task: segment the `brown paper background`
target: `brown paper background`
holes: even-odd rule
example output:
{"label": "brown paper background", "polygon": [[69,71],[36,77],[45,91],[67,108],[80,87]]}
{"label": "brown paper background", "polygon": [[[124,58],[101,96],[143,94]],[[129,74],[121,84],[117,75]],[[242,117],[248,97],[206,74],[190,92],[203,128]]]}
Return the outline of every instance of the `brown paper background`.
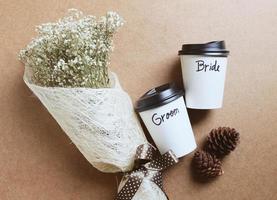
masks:
{"label": "brown paper background", "polygon": [[23,66],[17,59],[17,53],[35,36],[34,27],[41,23],[55,20],[63,15],[67,9],[73,7],[100,16],[108,10],[118,11],[127,22],[115,38],[115,50],[112,57],[111,67],[119,76],[122,84],[134,101],[149,88],[171,81],[177,81],[181,86],[180,64],[177,53],[182,43],[193,43],[224,39],[230,52],[225,92],[224,108],[207,112],[190,110],[191,121],[198,144],[200,144],[210,129],[222,125],[235,127],[241,134],[241,143],[235,152],[226,158],[223,162],[225,174],[212,182],[202,183],[195,180],[190,171],[191,155],[182,159],[180,163],[165,173],[164,183],[168,195],[172,200],[256,199],[277,200],[277,123],[277,65],[277,0],[225,0],[194,1],[180,0],[134,0],[130,1],[100,0],[58,0],[0,0],[0,112],[0,200],[45,200],[50,199],[69,200],[110,200],[115,195],[119,176],[112,174],[103,174],[94,169],[83,157],[62,131],[55,121],[22,81]]}

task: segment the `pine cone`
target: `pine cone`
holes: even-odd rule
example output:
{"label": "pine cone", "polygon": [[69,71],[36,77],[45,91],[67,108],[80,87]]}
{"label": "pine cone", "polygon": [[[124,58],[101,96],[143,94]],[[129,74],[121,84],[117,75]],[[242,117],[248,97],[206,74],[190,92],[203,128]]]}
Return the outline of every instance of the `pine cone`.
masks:
{"label": "pine cone", "polygon": [[207,138],[206,147],[206,151],[210,152],[212,154],[219,156],[223,156],[228,154],[235,149],[239,141],[239,132],[237,132],[234,128],[226,127],[220,127],[216,129],[212,129]]}
{"label": "pine cone", "polygon": [[203,151],[198,151],[194,154],[193,161],[193,166],[194,166],[197,173],[203,177],[211,178],[214,177],[222,175],[224,173],[221,167],[221,163],[220,160],[217,159],[215,155],[211,155],[210,153]]}

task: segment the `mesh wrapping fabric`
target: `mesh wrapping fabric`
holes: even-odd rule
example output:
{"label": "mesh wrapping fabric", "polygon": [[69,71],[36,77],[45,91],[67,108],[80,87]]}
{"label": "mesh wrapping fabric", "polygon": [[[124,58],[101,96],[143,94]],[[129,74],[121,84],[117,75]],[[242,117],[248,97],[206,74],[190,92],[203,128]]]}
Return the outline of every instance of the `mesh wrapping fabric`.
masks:
{"label": "mesh wrapping fabric", "polygon": [[141,127],[134,111],[130,97],[121,87],[116,75],[110,72],[111,84],[111,88],[91,89],[93,88],[73,88],[51,87],[43,87],[33,84],[27,70],[25,68],[24,81],[51,114],[71,140],[85,157],[94,167],[103,172],[111,172],[128,171],[132,169],[137,146],[147,142]]}

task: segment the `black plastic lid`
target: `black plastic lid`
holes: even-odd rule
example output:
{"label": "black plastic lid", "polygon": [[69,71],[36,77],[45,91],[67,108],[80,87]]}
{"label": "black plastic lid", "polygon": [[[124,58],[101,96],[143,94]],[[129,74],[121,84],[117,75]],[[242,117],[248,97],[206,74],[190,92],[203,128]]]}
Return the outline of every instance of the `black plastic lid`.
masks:
{"label": "black plastic lid", "polygon": [[154,108],[162,105],[167,104],[184,95],[184,92],[176,87],[174,83],[169,83],[162,85],[155,88],[151,89],[147,92],[137,101],[135,109],[136,111],[140,112]]}
{"label": "black plastic lid", "polygon": [[203,55],[210,56],[227,57],[229,53],[229,52],[225,47],[225,42],[223,41],[213,41],[211,42],[210,42],[202,44],[183,44],[182,47],[182,51],[181,49],[178,53],[178,55]]}

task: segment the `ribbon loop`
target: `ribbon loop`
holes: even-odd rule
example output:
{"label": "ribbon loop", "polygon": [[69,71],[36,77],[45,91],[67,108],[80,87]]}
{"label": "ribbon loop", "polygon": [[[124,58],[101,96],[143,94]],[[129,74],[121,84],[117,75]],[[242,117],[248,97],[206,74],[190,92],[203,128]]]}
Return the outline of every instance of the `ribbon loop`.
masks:
{"label": "ribbon loop", "polygon": [[146,167],[162,170],[164,170],[169,167],[170,167],[175,164],[178,163],[178,159],[172,151],[171,150],[167,152],[161,156],[146,164]]}
{"label": "ribbon loop", "polygon": [[171,166],[178,163],[178,159],[175,155],[171,150],[162,155],[157,157],[154,159],[155,155],[157,151],[152,145],[148,144],[144,144],[137,147],[135,158],[135,170],[129,173],[126,173],[123,178],[127,180],[115,199],[116,200],[131,200],[134,196],[138,190],[144,178],[147,178],[157,185],[163,192],[162,175],[162,171]]}
{"label": "ribbon loop", "polygon": [[136,169],[140,167],[142,165],[150,161],[154,158],[155,155],[153,155],[157,152],[155,152],[155,148],[152,145],[148,144],[143,144],[139,146],[138,145],[136,152],[135,159],[134,163],[135,161],[135,166],[134,168]]}

